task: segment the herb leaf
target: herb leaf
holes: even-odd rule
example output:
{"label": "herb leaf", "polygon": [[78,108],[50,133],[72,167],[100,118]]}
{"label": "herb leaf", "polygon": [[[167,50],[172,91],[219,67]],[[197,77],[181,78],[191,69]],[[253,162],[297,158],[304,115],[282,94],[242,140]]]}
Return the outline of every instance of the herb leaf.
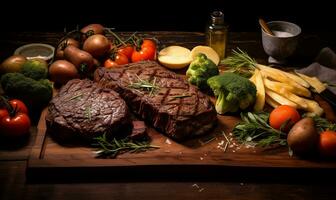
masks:
{"label": "herb leaf", "polygon": [[182,98],[191,97],[191,95],[189,94],[181,94],[183,95],[170,96],[171,99],[175,99]]}
{"label": "herb leaf", "polygon": [[78,94],[74,96],[73,96],[66,101],[68,101],[75,100],[76,98],[76,100],[81,98],[83,95],[84,94],[80,93]]}
{"label": "herb leaf", "polygon": [[138,80],[137,82],[134,82],[128,85],[129,88],[133,88],[135,89],[149,92],[150,97],[151,96],[161,88],[157,85],[156,84],[156,77],[154,77],[154,79],[151,83],[150,81],[141,79],[139,76],[137,76]]}
{"label": "herb leaf", "polygon": [[86,107],[85,110],[85,116],[90,122],[92,118],[91,110],[91,107]]}
{"label": "herb leaf", "polygon": [[317,127],[318,132],[322,132],[326,130],[336,131],[336,124],[334,123],[329,122],[328,120],[319,116],[316,115],[312,117],[315,123],[316,129]]}
{"label": "herb leaf", "polygon": [[98,147],[98,150],[94,153],[96,153],[96,157],[111,158],[115,158],[120,154],[128,152],[132,153],[136,153],[145,151],[151,149],[159,148],[159,146],[150,145],[150,141],[147,139],[148,140],[139,141],[135,141],[128,137],[121,139],[114,138],[109,141],[108,140],[105,133],[104,135],[94,138],[97,142],[91,145]]}
{"label": "herb leaf", "polygon": [[269,114],[264,112],[256,114],[256,113],[249,112],[247,113],[241,113],[241,117],[243,121],[236,125],[232,132],[236,137],[238,141],[243,143],[246,142],[256,142],[257,145],[262,146],[267,146],[275,144],[283,145],[287,145],[286,138],[286,133],[280,131],[273,128],[267,123]]}
{"label": "herb leaf", "polygon": [[232,54],[234,55],[228,57],[221,61],[221,64],[223,64],[229,68],[228,72],[232,72],[248,78],[249,77],[253,74],[252,73],[256,67],[257,63],[255,59],[251,58],[247,53],[238,48],[236,49],[238,50],[232,50]]}

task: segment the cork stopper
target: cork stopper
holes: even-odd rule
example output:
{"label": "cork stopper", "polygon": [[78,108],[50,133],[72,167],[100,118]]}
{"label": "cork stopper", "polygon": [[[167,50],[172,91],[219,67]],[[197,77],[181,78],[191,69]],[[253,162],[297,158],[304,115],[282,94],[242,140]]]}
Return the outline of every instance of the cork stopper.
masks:
{"label": "cork stopper", "polygon": [[223,24],[224,22],[224,16],[223,12],[219,11],[213,11],[211,15],[211,20],[213,24]]}

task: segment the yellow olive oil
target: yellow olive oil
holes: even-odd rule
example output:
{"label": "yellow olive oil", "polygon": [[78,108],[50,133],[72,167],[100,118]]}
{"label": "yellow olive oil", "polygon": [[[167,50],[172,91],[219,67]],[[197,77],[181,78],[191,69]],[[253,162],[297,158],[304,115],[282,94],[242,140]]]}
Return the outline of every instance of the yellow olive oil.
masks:
{"label": "yellow olive oil", "polygon": [[221,59],[225,58],[226,47],[227,43],[228,28],[226,24],[224,22],[224,16],[223,12],[219,11],[214,11],[211,15],[211,19],[209,25],[207,26],[206,33],[206,44],[215,50],[218,54],[220,58]]}

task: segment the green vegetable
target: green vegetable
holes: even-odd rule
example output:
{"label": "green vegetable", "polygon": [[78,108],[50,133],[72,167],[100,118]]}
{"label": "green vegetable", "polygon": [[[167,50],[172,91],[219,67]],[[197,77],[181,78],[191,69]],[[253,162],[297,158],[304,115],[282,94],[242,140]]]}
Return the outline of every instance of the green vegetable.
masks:
{"label": "green vegetable", "polygon": [[334,123],[329,122],[328,120],[319,116],[315,115],[312,118],[314,121],[316,128],[319,131],[317,132],[322,132],[327,130],[336,131],[336,124]]}
{"label": "green vegetable", "polygon": [[190,83],[197,86],[201,89],[205,89],[208,88],[207,84],[207,80],[211,77],[219,74],[219,72],[218,68],[215,63],[211,60],[207,58],[208,57],[204,54],[201,53],[196,56],[195,60],[192,61],[186,73],[189,83]]}
{"label": "green vegetable", "polygon": [[100,150],[96,151],[97,157],[104,157],[115,158],[117,155],[128,152],[133,153],[142,152],[150,149],[159,148],[159,146],[156,146],[150,145],[150,140],[147,139],[142,141],[135,141],[128,137],[122,139],[118,139],[114,138],[109,141],[106,136],[106,134],[102,134],[104,135],[95,138],[96,142],[96,143],[92,145],[95,146],[99,148],[99,149]]}
{"label": "green vegetable", "polygon": [[257,66],[258,64],[255,59],[251,58],[247,53],[238,48],[237,47],[237,52],[236,50],[232,50],[232,54],[234,55],[228,57],[221,61],[221,64],[223,64],[229,69],[228,71],[235,73],[248,78],[252,75],[254,70]]}
{"label": "green vegetable", "polygon": [[139,81],[131,83],[128,87],[136,89],[140,92],[140,90],[149,92],[149,96],[151,96],[161,88],[157,85],[156,84],[156,78],[151,82],[147,81],[149,80],[144,80],[137,76],[138,80]]}
{"label": "green vegetable", "polygon": [[287,134],[271,127],[268,123],[269,113],[263,112],[257,114],[249,112],[247,114],[241,113],[241,117],[242,121],[237,125],[235,127],[232,132],[236,137],[238,141],[243,143],[248,142],[252,142],[260,146],[268,146],[273,144],[286,145],[287,143]]}
{"label": "green vegetable", "polygon": [[209,86],[210,86],[214,93],[217,98],[216,104],[215,106],[217,113],[222,114],[229,112],[235,112],[239,109],[243,110],[248,108],[250,106],[254,105],[256,98],[256,88],[254,84],[246,78],[240,76],[231,72],[227,72],[222,75],[218,75],[210,78],[207,82]]}
{"label": "green vegetable", "polygon": [[27,60],[23,65],[21,69],[21,73],[28,77],[29,77],[36,80],[42,79],[46,79],[48,74],[48,66],[47,62],[41,59],[30,59],[32,60]]}
{"label": "green vegetable", "polygon": [[7,95],[12,97],[17,98],[25,102],[26,105],[36,107],[42,107],[48,104],[52,97],[52,85],[50,81],[46,79],[42,79],[37,81],[24,75],[20,73],[7,73],[1,77],[0,83],[4,91]]}

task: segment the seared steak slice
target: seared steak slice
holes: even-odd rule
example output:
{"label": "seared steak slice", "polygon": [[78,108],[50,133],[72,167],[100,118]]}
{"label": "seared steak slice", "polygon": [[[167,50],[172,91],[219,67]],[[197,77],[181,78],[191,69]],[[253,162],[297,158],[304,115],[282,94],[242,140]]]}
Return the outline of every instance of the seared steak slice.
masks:
{"label": "seared steak slice", "polygon": [[[195,87],[182,78],[175,73],[164,68],[154,61],[142,61],[144,62],[133,63],[125,65],[119,68],[110,69],[100,68],[95,71],[94,79],[109,88],[111,88],[118,92],[122,98],[126,101],[132,111],[140,116],[155,128],[176,140],[180,140],[188,138],[195,135],[203,134],[212,128],[217,120],[216,112],[209,98]],[[138,87],[140,81],[147,84],[143,84],[143,87]],[[145,88],[149,85],[155,88]]]}
{"label": "seared steak slice", "polygon": [[119,135],[130,135],[132,128],[132,124],[127,106],[124,100],[120,98],[119,94],[110,89],[102,87],[90,80],[83,80],[75,79],[70,81],[60,89],[59,93],[53,98],[49,105],[46,120],[48,127],[48,131],[57,138],[66,140],[69,139],[74,139],[79,137],[90,142],[93,138],[106,133],[108,137],[111,137]]}

